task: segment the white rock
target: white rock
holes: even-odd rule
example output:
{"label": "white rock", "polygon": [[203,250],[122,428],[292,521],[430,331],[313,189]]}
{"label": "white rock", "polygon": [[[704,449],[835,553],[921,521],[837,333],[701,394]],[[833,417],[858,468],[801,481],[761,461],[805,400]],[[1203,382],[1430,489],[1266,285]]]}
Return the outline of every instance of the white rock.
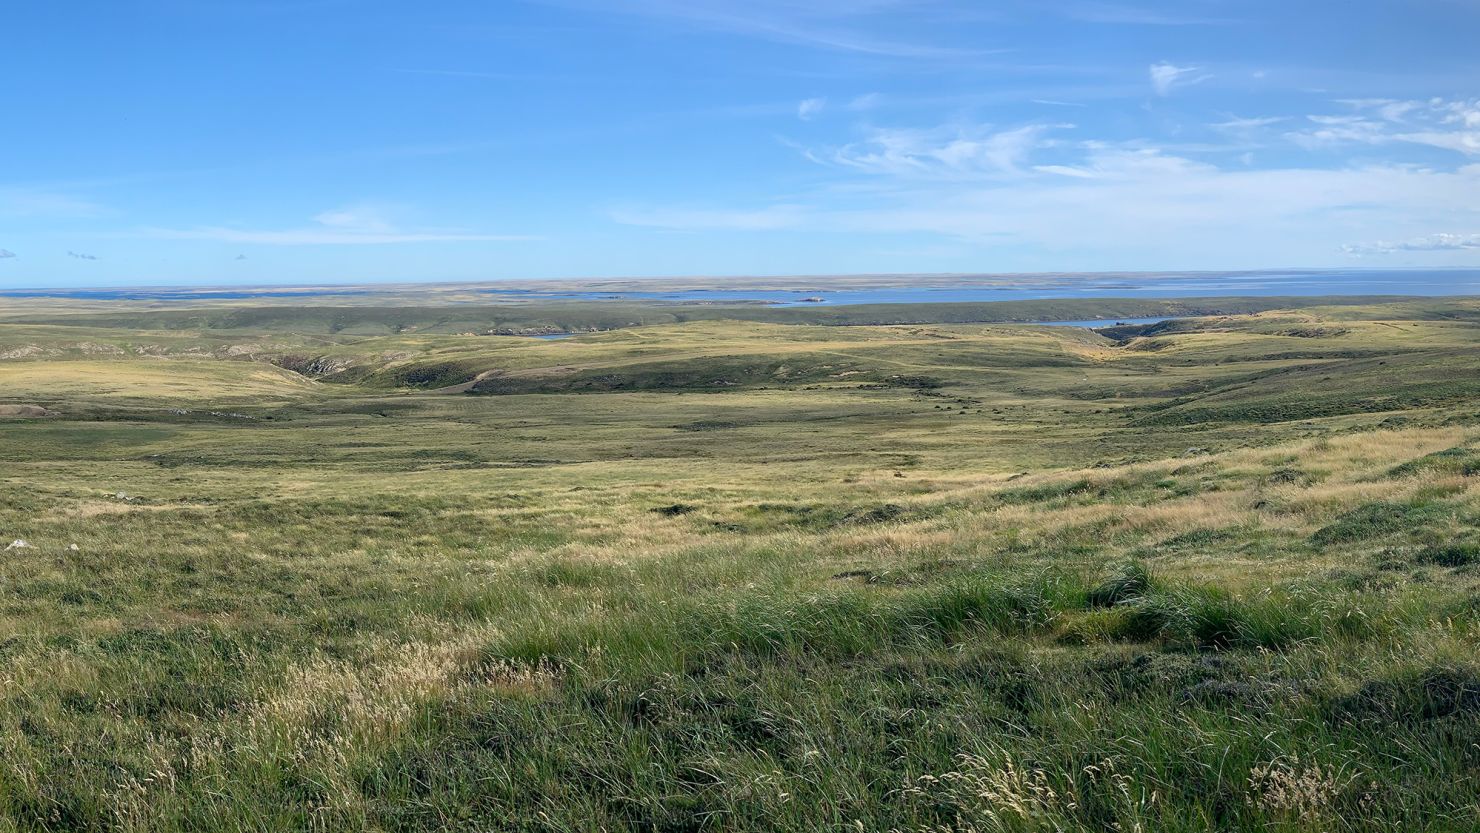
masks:
{"label": "white rock", "polygon": [[32,547],[29,543],[22,539],[16,539],[5,548],[8,550],[21,549]]}
{"label": "white rock", "polygon": [[78,551],[81,549],[77,544],[73,543],[67,548],[71,551]]}

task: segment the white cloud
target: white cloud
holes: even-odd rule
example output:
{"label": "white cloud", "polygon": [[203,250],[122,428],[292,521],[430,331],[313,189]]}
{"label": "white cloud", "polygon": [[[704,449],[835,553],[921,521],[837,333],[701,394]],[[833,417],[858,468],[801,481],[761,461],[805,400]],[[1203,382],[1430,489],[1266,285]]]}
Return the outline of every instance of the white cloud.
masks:
{"label": "white cloud", "polygon": [[797,114],[798,118],[804,121],[811,119],[823,110],[826,105],[826,100],[822,98],[809,98],[800,102],[797,109]]}
{"label": "white cloud", "polygon": [[1313,149],[1341,143],[1377,143],[1389,140],[1383,124],[1357,116],[1333,116],[1311,115],[1306,117],[1307,121],[1316,126],[1287,133],[1286,137],[1299,145]]}
{"label": "white cloud", "polygon": [[1200,67],[1192,66],[1179,66],[1166,62],[1160,62],[1149,67],[1149,75],[1153,89],[1158,96],[1168,96],[1175,88],[1199,83],[1213,76],[1207,74],[1196,75],[1202,71]]}
{"label": "white cloud", "polygon": [[1437,233],[1421,237],[1397,242],[1377,241],[1369,243],[1343,245],[1342,250],[1350,254],[1388,254],[1400,252],[1424,252],[1480,250],[1480,234],[1465,234]]}
{"label": "white cloud", "polygon": [[1043,125],[1039,124],[994,131],[988,126],[954,126],[924,130],[906,129],[874,129],[866,140],[810,155],[817,160],[872,174],[957,177],[966,176],[1000,176],[1018,173],[1030,154],[1045,141],[1045,134],[1055,129],[1069,129],[1072,125]]}
{"label": "white cloud", "polygon": [[1121,153],[1076,168],[1093,176],[1033,178],[989,188],[901,190],[869,205],[811,217],[816,224],[873,233],[929,233],[993,244],[1009,241],[1053,253],[1089,250],[1106,254],[1129,251],[1161,258],[1184,257],[1186,263],[1261,263],[1322,262],[1339,248],[1350,228],[1372,233],[1378,229],[1460,221],[1480,224],[1480,211],[1472,197],[1480,187],[1480,174],[1427,172],[1398,168],[1370,168],[1329,171],[1302,169],[1267,170],[1225,169],[1145,152],[1128,157]]}
{"label": "white cloud", "polygon": [[1036,171],[1081,179],[1130,181],[1145,177],[1169,177],[1186,176],[1216,170],[1213,166],[1174,156],[1170,156],[1157,149],[1096,147],[1092,149],[1083,163],[1077,166],[1063,165],[1035,166]]}
{"label": "white cloud", "polygon": [[1059,268],[1173,268],[1197,265],[1235,268],[1326,263],[1354,239],[1410,239],[1404,248],[1428,263],[1453,263],[1476,259],[1466,237],[1433,237],[1431,228],[1457,225],[1480,228],[1480,163],[1446,171],[1401,164],[1261,169],[1232,159],[1226,167],[1142,144],[1053,140],[1042,125],[1005,129],[955,125],[938,128],[873,130],[863,141],[833,149],[815,149],[808,154],[843,174],[839,182],[777,205],[710,206],[700,210],[654,206],[620,212],[613,217],[623,223],[673,229],[781,230],[872,235],[930,235],[982,251],[984,258],[1001,246],[1029,252]]}
{"label": "white cloud", "polygon": [[1342,102],[1354,111],[1346,114],[1306,116],[1312,126],[1285,134],[1290,140],[1309,148],[1320,148],[1346,144],[1377,144],[1404,143],[1422,145],[1448,150],[1471,156],[1480,156],[1480,100],[1448,100],[1435,98],[1425,101],[1397,101],[1385,99],[1346,100]]}
{"label": "white cloud", "polygon": [[1419,131],[1400,135],[1394,138],[1400,141],[1421,144],[1471,155],[1480,156],[1480,131]]}
{"label": "white cloud", "polygon": [[374,234],[388,234],[395,233],[395,228],[387,218],[385,209],[371,204],[358,204],[323,212],[314,216],[312,221],[327,227],[344,231]]}
{"label": "white cloud", "polygon": [[4,249],[0,249],[0,259],[10,259],[18,257],[14,252]]}
{"label": "white cloud", "polygon": [[1420,102],[1388,99],[1347,99],[1340,102],[1359,110],[1365,110],[1372,111],[1385,120],[1393,122],[1402,122],[1408,114],[1421,107]]}
{"label": "white cloud", "polygon": [[1286,121],[1288,117],[1261,117],[1243,118],[1231,115],[1227,120],[1209,125],[1210,127],[1222,131],[1236,133],[1246,133]]}
{"label": "white cloud", "polygon": [[1100,177],[1094,170],[1066,165],[1034,165],[1034,170],[1041,173],[1084,179],[1096,179]]}
{"label": "white cloud", "polygon": [[322,212],[312,218],[315,225],[291,229],[259,230],[212,226],[183,229],[152,228],[143,230],[143,236],[161,239],[214,241],[266,245],[373,245],[438,242],[502,242],[534,239],[528,236],[476,233],[453,229],[402,229],[387,219],[385,208],[369,204],[360,204]]}

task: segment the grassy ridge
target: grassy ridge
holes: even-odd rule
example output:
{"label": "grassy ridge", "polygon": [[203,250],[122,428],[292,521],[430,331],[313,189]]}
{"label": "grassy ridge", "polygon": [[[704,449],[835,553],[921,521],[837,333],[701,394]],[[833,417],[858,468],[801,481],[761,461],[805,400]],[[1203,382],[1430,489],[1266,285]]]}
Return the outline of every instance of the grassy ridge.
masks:
{"label": "grassy ridge", "polygon": [[[1476,376],[1474,301],[1273,310],[1250,318],[1188,320],[1111,339],[1071,329],[948,324],[853,328],[700,321],[546,342],[413,333],[365,336],[170,331],[0,325],[0,345],[46,349],[0,361],[7,406],[39,404],[51,415],[0,417],[0,536],[27,542],[0,558],[0,830],[329,830],[1470,831],[1480,825],[1474,797],[1480,750],[1480,425],[1467,379]],[[471,394],[430,391],[449,379],[469,380]],[[329,364],[285,370],[287,355]]]}

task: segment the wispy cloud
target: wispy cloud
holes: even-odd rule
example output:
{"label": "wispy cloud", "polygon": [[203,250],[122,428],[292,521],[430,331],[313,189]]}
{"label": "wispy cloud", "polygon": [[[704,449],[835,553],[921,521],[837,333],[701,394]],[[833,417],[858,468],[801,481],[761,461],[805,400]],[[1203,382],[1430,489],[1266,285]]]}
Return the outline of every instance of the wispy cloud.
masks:
{"label": "wispy cloud", "polygon": [[810,120],[822,111],[826,106],[826,100],[822,98],[809,98],[800,102],[797,108],[797,114],[798,118],[804,121]]}
{"label": "wispy cloud", "polygon": [[1043,142],[1050,131],[1074,127],[1067,124],[1032,124],[1006,129],[995,129],[988,125],[957,125],[926,129],[873,129],[865,140],[830,149],[809,152],[809,156],[816,161],[872,174],[905,175],[924,177],[998,176],[1018,173],[1031,152]]}
{"label": "wispy cloud", "polygon": [[14,252],[4,249],[0,249],[0,259],[12,259],[18,257]]}
{"label": "wispy cloud", "polygon": [[1378,122],[1357,116],[1310,115],[1305,119],[1312,127],[1288,132],[1285,137],[1307,148],[1316,148],[1339,143],[1378,143],[1390,140],[1385,127]]}
{"label": "wispy cloud", "polygon": [[374,234],[389,234],[396,232],[395,226],[387,216],[387,210],[379,206],[368,204],[356,204],[319,213],[312,218],[315,223],[325,227],[348,232]]}
{"label": "wispy cloud", "polygon": [[1230,116],[1224,121],[1208,125],[1217,130],[1234,133],[1244,133],[1257,130],[1290,120],[1288,117],[1250,117],[1246,118],[1234,116]]}
{"label": "wispy cloud", "polygon": [[[938,184],[865,191],[841,197],[838,191],[782,207],[712,208],[700,212],[658,206],[623,213],[617,221],[660,228],[934,236],[984,249],[1007,246],[1039,252],[1059,264],[1088,263],[1104,268],[1146,262],[1254,266],[1278,261],[1320,263],[1341,250],[1352,256],[1369,252],[1341,245],[1353,226],[1367,231],[1458,219],[1480,225],[1480,215],[1472,196],[1480,186],[1480,171],[1449,173],[1398,168],[1366,168],[1342,170],[1286,169],[1228,169],[1145,152],[1064,167],[1087,176],[1066,176],[1054,170],[984,188]],[[1401,250],[1437,255],[1471,250],[1466,243],[1442,238],[1410,241]],[[1257,252],[1248,249],[1249,240],[1261,241]]]}
{"label": "wispy cloud", "polygon": [[1197,175],[1216,170],[1213,166],[1170,154],[1155,148],[1110,147],[1094,147],[1081,163],[1072,165],[1042,165],[1033,167],[1037,172],[1090,180],[1139,181],[1154,177],[1164,176],[1171,177]]}
{"label": "wispy cloud", "polygon": [[97,256],[89,254],[71,251],[66,252],[70,258],[91,261],[96,261],[100,259]]}
{"label": "wispy cloud", "polygon": [[160,239],[201,240],[264,245],[374,245],[441,242],[497,242],[535,239],[524,235],[476,233],[459,229],[404,228],[390,221],[382,208],[371,205],[356,205],[326,211],[314,216],[311,225],[287,229],[248,229],[219,226],[210,226],[184,229],[148,228],[139,232],[144,236]]}
{"label": "wispy cloud", "polygon": [[[858,143],[809,150],[807,155],[837,171],[840,179],[810,194],[769,205],[628,208],[612,215],[620,223],[676,230],[788,231],[879,235],[929,235],[986,252],[1005,246],[1036,252],[1056,263],[1087,262],[1106,269],[1117,263],[1146,263],[1147,252],[1155,252],[1154,262],[1246,266],[1279,261],[1322,263],[1337,251],[1355,255],[1383,250],[1425,252],[1431,259],[1477,249],[1476,236],[1416,234],[1412,229],[1455,224],[1480,228],[1480,164],[1444,171],[1401,164],[1262,168],[1231,160],[1225,167],[1142,142],[1066,139],[1053,136],[1054,124],[1002,128],[954,125],[926,128],[871,129]],[[1355,234],[1378,240],[1395,231],[1415,234],[1402,243],[1343,247]],[[1262,241],[1257,252],[1246,246],[1249,240]]]}
{"label": "wispy cloud", "polygon": [[1427,252],[1473,250],[1480,250],[1480,234],[1465,234],[1438,233],[1396,242],[1380,241],[1346,245],[1342,247],[1346,253],[1359,255],[1386,254],[1405,252]]}
{"label": "wispy cloud", "polygon": [[174,229],[152,228],[143,230],[141,235],[158,239],[189,240],[206,240],[247,244],[292,246],[301,245],[373,245],[442,242],[503,242],[537,239],[529,236],[480,234],[449,232],[408,232],[386,233],[344,232],[313,228],[273,230],[255,230],[221,227],[200,227],[189,229]]}
{"label": "wispy cloud", "polygon": [[1310,149],[1342,144],[1371,144],[1406,143],[1430,146],[1472,156],[1480,156],[1480,99],[1450,100],[1435,98],[1424,101],[1398,101],[1383,99],[1350,100],[1342,101],[1352,112],[1331,115],[1319,114],[1306,116],[1307,127],[1286,133],[1287,138]]}
{"label": "wispy cloud", "polygon": [[1424,108],[1423,102],[1388,99],[1345,99],[1338,102],[1349,106],[1357,110],[1368,111],[1387,121],[1394,122],[1402,122],[1408,114]]}
{"label": "wispy cloud", "polygon": [[1076,20],[1094,23],[1167,26],[1222,25],[1238,22],[1232,19],[1187,15],[1126,5],[1100,2],[1071,3],[1062,11],[1066,16]]}
{"label": "wispy cloud", "polygon": [[106,209],[97,203],[65,191],[26,187],[13,187],[0,186],[0,217],[13,217],[89,218],[101,216],[107,213]]}
{"label": "wispy cloud", "polygon": [[755,210],[720,210],[698,207],[623,207],[609,213],[614,221],[626,225],[651,227],[677,231],[692,231],[716,229],[743,231],[771,231],[796,227],[806,222],[808,209],[796,205],[778,204]]}
{"label": "wispy cloud", "polygon": [[1175,88],[1192,85],[1206,80],[1212,76],[1208,74],[1201,74],[1202,68],[1194,66],[1178,66],[1165,61],[1149,66],[1149,75],[1153,90],[1159,96],[1168,96]]}
{"label": "wispy cloud", "polygon": [[479,71],[437,69],[392,68],[392,72],[400,74],[436,76],[455,78],[467,78],[493,80],[509,80],[528,81],[537,77],[527,74]]}
{"label": "wispy cloud", "polygon": [[612,12],[683,24],[709,30],[802,46],[885,57],[921,59],[953,59],[990,54],[996,50],[956,48],[875,37],[861,23],[879,13],[916,5],[911,0],[812,0],[804,4],[782,0],[567,0],[536,0],[548,4],[600,12]]}

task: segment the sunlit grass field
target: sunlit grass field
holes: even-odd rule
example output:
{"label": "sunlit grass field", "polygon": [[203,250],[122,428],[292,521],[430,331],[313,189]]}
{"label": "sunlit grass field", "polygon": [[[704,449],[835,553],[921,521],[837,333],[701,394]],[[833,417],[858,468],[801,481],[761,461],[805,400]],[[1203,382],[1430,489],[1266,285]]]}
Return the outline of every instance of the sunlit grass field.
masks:
{"label": "sunlit grass field", "polygon": [[22,310],[0,324],[0,548],[0,610],[0,830],[730,831],[1476,831],[1480,815],[1480,301],[1454,300],[1331,305],[1286,299],[1283,307],[1105,331],[966,322],[875,325],[739,313],[613,329],[556,341],[391,327],[376,307],[178,322],[178,311],[40,320]]}

